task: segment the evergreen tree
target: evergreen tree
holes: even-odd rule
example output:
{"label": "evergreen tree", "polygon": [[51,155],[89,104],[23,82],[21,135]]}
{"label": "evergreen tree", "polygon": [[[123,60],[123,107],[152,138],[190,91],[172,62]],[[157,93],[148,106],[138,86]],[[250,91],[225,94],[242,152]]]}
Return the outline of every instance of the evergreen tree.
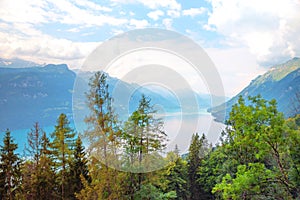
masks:
{"label": "evergreen tree", "polygon": [[[145,181],[146,176],[145,172],[149,169],[151,169],[152,165],[159,165],[159,160],[163,160],[158,153],[163,151],[165,149],[167,137],[163,129],[163,122],[159,119],[155,118],[154,115],[156,112],[151,104],[151,100],[142,95],[139,105],[136,111],[134,111],[125,124],[124,132],[123,137],[124,141],[125,163],[125,169],[132,171],[139,174],[130,174],[130,183],[131,181],[130,191],[139,190],[141,186],[143,181]],[[152,162],[156,159],[155,163]]]}
{"label": "evergreen tree", "polygon": [[16,148],[17,150],[17,145],[12,138],[9,130],[7,130],[4,137],[3,142],[3,147],[1,144],[0,151],[1,155],[0,160],[0,199],[16,199],[19,191],[20,191],[21,177],[21,171],[20,169],[21,161],[19,157],[15,152]]}
{"label": "evergreen tree", "polygon": [[22,176],[23,182],[22,184],[24,192],[26,199],[37,199],[41,196],[40,193],[40,186],[39,182],[40,174],[39,175],[40,169],[39,171],[40,164],[42,135],[45,132],[38,126],[40,125],[36,122],[31,130],[28,134],[27,137],[27,141],[28,147],[24,148],[28,152],[27,156],[27,160],[22,167]]}
{"label": "evergreen tree", "polygon": [[197,133],[193,134],[190,147],[189,148],[189,152],[187,160],[188,160],[188,181],[190,197],[193,200],[206,199],[205,191],[200,186],[199,181],[198,183],[199,175],[199,170],[202,160],[208,152],[209,148],[207,140],[204,134],[203,134],[201,138]]}
{"label": "evergreen tree", "polygon": [[[165,169],[163,173],[163,177],[162,181],[165,186],[164,189],[165,192],[175,191],[176,193],[176,198],[174,199],[182,200],[186,200],[188,197],[188,191],[187,182],[188,184],[187,175],[187,162],[180,157],[178,153],[178,149],[177,144],[174,151],[175,152],[170,152],[167,157],[171,156],[175,157],[174,161],[169,163],[167,167]],[[166,160],[170,160],[172,159],[168,159]]]}
{"label": "evergreen tree", "polygon": [[70,123],[65,114],[61,114],[57,120],[57,124],[53,133],[52,134],[53,140],[51,144],[51,146],[53,158],[58,176],[57,175],[58,180],[57,180],[60,187],[60,194],[62,199],[66,199],[70,194],[69,195],[70,189],[70,184],[67,182],[68,178],[67,178],[69,174],[70,164],[73,158],[73,149],[75,141],[74,142],[75,133],[71,127],[70,128]]}
{"label": "evergreen tree", "polygon": [[56,171],[55,173],[56,168],[55,164],[53,160],[50,141],[45,132],[44,132],[41,139],[40,160],[38,170],[39,170],[38,174],[39,174],[38,180],[39,190],[39,199],[44,200],[60,199],[61,198],[59,195],[56,178]]}
{"label": "evergreen tree", "polygon": [[71,197],[75,199],[75,193],[79,193],[83,188],[84,187],[81,179],[84,179],[88,184],[91,183],[91,179],[89,175],[88,165],[88,161],[86,155],[80,136],[78,136],[75,147],[74,152],[74,158],[71,163],[70,168],[70,172],[69,181],[68,181],[71,185]]}
{"label": "evergreen tree", "polygon": [[88,130],[86,130],[84,136],[89,143],[89,149],[99,160],[103,161],[106,167],[111,166],[117,167],[118,163],[114,163],[118,160],[117,151],[120,144],[120,136],[121,132],[119,130],[117,116],[114,112],[112,106],[113,99],[109,92],[109,87],[107,83],[107,77],[104,73],[100,72],[96,72],[93,77],[91,77],[89,84],[90,88],[89,92],[86,94],[87,98],[87,104],[90,110],[90,114],[85,119],[85,121],[88,126]]}
{"label": "evergreen tree", "polygon": [[88,143],[89,147],[88,149],[91,153],[90,158],[90,173],[92,181],[89,185],[86,180],[84,183],[84,189],[77,196],[83,199],[95,198],[104,199],[117,199],[122,197],[121,186],[121,173],[114,169],[108,167],[119,168],[120,164],[118,156],[121,142],[121,132],[119,129],[117,117],[114,112],[112,106],[113,99],[110,95],[109,91],[109,87],[107,83],[107,76],[101,72],[96,72],[91,78],[89,84],[90,89],[86,95],[87,97],[87,104],[90,110],[90,114],[85,119],[86,124],[88,125],[88,129],[84,132],[84,137]]}

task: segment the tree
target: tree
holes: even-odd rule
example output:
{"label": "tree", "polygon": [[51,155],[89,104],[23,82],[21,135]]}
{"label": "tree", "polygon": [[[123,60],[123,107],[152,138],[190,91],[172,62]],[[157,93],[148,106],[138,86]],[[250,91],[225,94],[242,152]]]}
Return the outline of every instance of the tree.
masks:
{"label": "tree", "polygon": [[101,72],[97,72],[90,78],[89,85],[90,88],[86,95],[87,99],[87,103],[90,113],[85,119],[85,123],[88,125],[88,129],[84,132],[84,138],[88,142],[90,155],[90,173],[92,181],[89,185],[85,180],[84,185],[84,189],[77,196],[83,199],[97,198],[104,199],[117,199],[122,197],[122,188],[120,187],[122,174],[116,170],[108,167],[116,168],[120,167],[119,157],[118,155],[121,143],[121,133],[118,122],[117,115],[115,115],[112,105],[113,99],[110,94],[107,82],[107,76]]}
{"label": "tree", "polygon": [[205,195],[206,199],[215,199],[213,194],[211,192],[213,188],[214,188],[216,184],[221,182],[223,177],[228,173],[230,173],[232,165],[231,161],[226,159],[228,158],[227,157],[224,152],[224,148],[221,148],[223,147],[218,145],[211,150],[202,160],[199,167],[198,173],[198,177],[197,182],[200,188],[202,188]]}
{"label": "tree", "polygon": [[19,157],[15,152],[16,148],[17,150],[17,145],[14,141],[9,130],[7,130],[4,137],[3,142],[3,147],[1,144],[0,153],[1,151],[0,164],[0,198],[3,199],[8,199],[12,200],[17,198],[16,196],[20,189],[21,179],[20,180],[21,174],[21,173],[20,169],[21,161]]}
{"label": "tree", "polygon": [[40,159],[38,168],[39,172],[38,171],[39,177],[38,175],[39,195],[39,199],[44,200],[49,200],[56,199],[60,198],[59,193],[57,186],[57,180],[56,182],[57,177],[55,172],[56,168],[55,163],[52,156],[51,145],[50,141],[45,132],[44,132],[41,139]]}
{"label": "tree", "polygon": [[40,165],[41,152],[42,134],[45,134],[43,130],[40,128],[38,123],[36,122],[31,130],[28,134],[27,137],[27,141],[28,147],[25,148],[25,151],[28,153],[26,162],[22,165],[22,177],[23,181],[22,185],[26,199],[37,199],[41,197],[40,190],[41,192],[40,179],[40,174],[41,170],[39,169]]}
{"label": "tree", "polygon": [[[254,97],[248,97],[249,105],[246,105],[244,98],[240,97],[238,103],[232,107],[229,118],[227,122],[228,127],[223,145],[229,161],[234,163],[232,173],[226,175],[223,179],[222,184],[217,184],[213,191],[216,193],[220,192],[225,199],[229,191],[232,198],[235,196],[238,198],[261,198],[261,196],[269,197],[270,193],[275,198],[280,198],[284,196],[287,198],[295,198],[295,185],[290,181],[289,174],[289,154],[288,145],[290,138],[290,129],[286,126],[283,114],[277,111],[275,100],[267,101],[258,96]],[[249,179],[245,179],[243,173],[256,177],[255,170],[259,170],[264,180],[268,181],[268,185],[263,181],[254,182]],[[235,185],[232,183],[241,184],[242,180],[244,186],[238,190],[234,190]],[[274,186],[278,190],[273,190]],[[270,174],[268,170],[273,171]],[[255,188],[264,188],[257,190]],[[251,193],[255,189],[255,193]],[[247,186],[244,184],[250,184]]]}
{"label": "tree", "polygon": [[[169,162],[168,166],[163,170],[163,179],[162,179],[164,191],[166,192],[170,192],[172,191],[176,192],[176,198],[174,199],[182,200],[186,200],[188,197],[188,191],[187,182],[188,184],[187,175],[187,162],[181,158],[179,154],[178,153],[178,149],[177,144],[174,151],[175,152],[169,152],[167,156],[168,157],[175,157],[173,162]],[[173,160],[173,159],[166,159],[169,160]]]}
{"label": "tree", "polygon": [[72,184],[71,189],[71,197],[75,199],[75,193],[79,193],[83,188],[84,186],[82,182],[83,178],[85,182],[86,180],[88,184],[91,183],[91,179],[89,175],[88,165],[88,161],[86,155],[84,147],[81,140],[80,136],[79,135],[76,141],[74,152],[74,158],[71,163],[70,166],[70,173],[69,180],[68,182]]}
{"label": "tree", "polygon": [[187,160],[188,162],[188,183],[189,187],[190,199],[196,200],[199,199],[207,199],[203,196],[204,192],[203,188],[201,188],[198,182],[199,177],[199,173],[198,173],[202,160],[208,152],[209,150],[209,146],[206,138],[204,134],[200,137],[197,133],[193,134],[191,142],[189,149],[189,152]]}
{"label": "tree", "polygon": [[52,134],[53,140],[51,144],[52,154],[54,157],[53,162],[54,160],[56,167],[55,165],[58,175],[58,182],[60,186],[60,194],[62,199],[68,198],[67,197],[71,194],[68,194],[70,185],[68,184],[67,179],[69,172],[70,164],[73,158],[73,152],[75,132],[73,130],[70,126],[70,123],[65,114],[61,114],[57,120],[57,124],[53,133]]}
{"label": "tree", "polygon": [[119,130],[117,117],[114,113],[112,106],[113,99],[109,92],[109,87],[107,83],[107,77],[104,73],[100,72],[96,72],[93,77],[91,77],[89,84],[90,89],[88,93],[86,94],[87,98],[87,104],[90,110],[90,115],[85,118],[85,121],[88,126],[88,130],[86,130],[84,136],[89,143],[89,149],[98,159],[104,163],[106,167],[111,166],[117,168],[118,163],[114,163],[118,160],[117,151],[120,144],[120,136],[121,132]]}
{"label": "tree", "polygon": [[142,184],[146,177],[145,172],[150,171],[161,165],[162,157],[157,153],[163,152],[166,146],[167,136],[163,130],[163,123],[161,119],[155,117],[154,115],[156,112],[151,104],[151,100],[142,95],[141,99],[139,102],[138,108],[133,112],[125,124],[123,136],[124,144],[124,155],[125,163],[124,170],[128,170],[135,173],[138,173],[136,178],[136,175],[131,173],[131,182],[130,191],[139,190]]}

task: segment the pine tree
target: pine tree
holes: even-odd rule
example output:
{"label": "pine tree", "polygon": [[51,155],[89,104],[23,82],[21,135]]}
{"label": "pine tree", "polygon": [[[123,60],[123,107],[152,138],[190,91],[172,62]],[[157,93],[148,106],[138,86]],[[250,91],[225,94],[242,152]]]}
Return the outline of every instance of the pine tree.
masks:
{"label": "pine tree", "polygon": [[39,190],[39,199],[44,200],[49,200],[56,199],[60,198],[57,186],[55,168],[56,170],[55,164],[52,157],[51,145],[50,141],[45,132],[44,132],[41,139],[40,160],[38,170],[39,170],[38,174],[39,174],[38,180]]}
{"label": "pine tree", "polygon": [[25,151],[28,153],[26,161],[22,167],[22,177],[23,181],[22,185],[26,199],[38,199],[40,196],[39,174],[40,170],[38,169],[40,166],[41,146],[41,142],[42,134],[45,132],[38,126],[40,125],[36,122],[31,130],[28,134],[27,137],[27,141],[28,147],[25,148]]}
{"label": "pine tree", "polygon": [[72,159],[74,143],[75,132],[73,130],[70,126],[70,123],[65,114],[61,114],[57,120],[57,124],[53,133],[52,134],[53,140],[51,144],[52,154],[54,157],[53,161],[55,162],[58,175],[58,182],[60,186],[60,194],[62,199],[66,199],[69,194],[68,195],[70,185],[68,184],[67,179],[69,173],[70,163]]}
{"label": "pine tree", "polygon": [[56,191],[55,184],[55,178],[54,163],[51,157],[51,153],[49,149],[50,142],[46,135],[46,133],[40,128],[37,122],[28,134],[28,146],[26,149],[27,153],[28,153],[26,162],[22,166],[22,179],[23,197],[26,199],[32,199],[36,200],[40,199],[42,200],[53,199],[57,198],[55,191]]}
{"label": "pine tree", "polygon": [[20,169],[21,161],[19,157],[15,152],[16,148],[17,150],[17,145],[12,138],[9,130],[7,130],[5,134],[5,136],[3,140],[3,145],[0,150],[1,154],[0,161],[0,187],[0,199],[16,199],[16,196],[20,189],[21,179],[20,181],[21,175],[21,171]]}
{"label": "pine tree", "polygon": [[150,174],[145,174],[149,169],[153,169],[161,164],[159,162],[163,160],[161,156],[157,153],[163,151],[165,147],[167,138],[165,132],[162,130],[163,126],[161,119],[157,119],[153,116],[156,112],[153,108],[151,104],[151,100],[142,95],[139,105],[136,111],[134,111],[125,124],[124,132],[123,136],[124,144],[124,161],[125,163],[124,167],[126,171],[130,170],[129,176],[128,195],[130,199],[133,199],[134,192],[141,189],[142,184],[146,184],[148,182],[147,177],[152,175]]}
{"label": "pine tree", "polygon": [[107,83],[107,77],[104,73],[100,72],[96,72],[94,76],[90,80],[89,84],[90,88],[89,92],[87,94],[87,104],[90,110],[90,115],[85,118],[85,122],[86,122],[88,126],[88,130],[86,130],[84,136],[89,143],[89,150],[92,152],[96,152],[94,155],[107,166],[118,168],[118,163],[114,163],[118,160],[117,156],[117,152],[120,142],[120,133],[118,125],[117,115],[115,115],[112,105],[113,99],[109,92],[109,86]]}
{"label": "pine tree", "polygon": [[88,159],[87,161],[85,150],[80,137],[79,135],[76,141],[74,152],[74,158],[70,166],[70,175],[69,180],[68,182],[72,185],[71,192],[71,197],[75,199],[75,193],[79,193],[83,188],[84,187],[82,181],[83,178],[87,183],[91,183],[91,179],[89,175],[88,164]]}
{"label": "pine tree", "polygon": [[209,149],[208,143],[206,139],[204,133],[200,139],[199,134],[195,133],[197,134],[193,134],[191,144],[189,148],[188,161],[188,181],[190,197],[191,200],[207,199],[202,195],[205,193],[198,183],[199,175],[199,168],[201,164],[201,162],[205,155],[208,153]]}
{"label": "pine tree", "polygon": [[[176,145],[174,151],[169,153],[167,157],[171,156],[175,158],[174,161],[169,163],[167,167],[165,169],[163,173],[163,179],[162,181],[164,185],[165,183],[164,190],[166,192],[175,191],[177,196],[176,199],[181,200],[186,200],[188,197],[188,191],[187,182],[188,184],[187,175],[187,162],[180,157],[179,152],[177,145]],[[169,160],[173,160],[174,159],[167,159]]]}
{"label": "pine tree", "polygon": [[[87,104],[91,113],[84,119],[88,127],[84,134],[84,138],[88,143],[89,147],[88,149],[91,153],[90,158],[92,161],[90,165],[91,170],[90,171],[92,181],[91,184],[85,184],[85,188],[80,192],[79,197],[84,199],[93,198],[96,196],[101,199],[118,199],[122,197],[120,183],[120,173],[114,168],[119,168],[120,164],[118,156],[118,150],[120,149],[121,139],[121,132],[119,129],[117,115],[115,115],[112,105],[113,99],[109,92],[109,87],[107,83],[107,76],[101,72],[96,72],[91,78],[89,84],[90,89],[86,95],[87,97]],[[110,167],[115,169],[108,168]]]}

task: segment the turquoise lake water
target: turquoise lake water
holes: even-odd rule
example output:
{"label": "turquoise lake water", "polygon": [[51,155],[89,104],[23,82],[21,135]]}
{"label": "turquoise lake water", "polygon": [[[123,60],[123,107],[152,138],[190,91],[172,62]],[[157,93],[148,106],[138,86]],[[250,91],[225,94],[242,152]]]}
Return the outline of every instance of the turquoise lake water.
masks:
{"label": "turquoise lake water", "polygon": [[[190,143],[191,138],[192,134],[196,132],[200,134],[204,133],[209,141],[213,144],[217,143],[222,131],[225,127],[225,125],[221,123],[215,122],[210,114],[206,112],[201,112],[201,113],[185,115],[180,115],[180,113],[172,113],[162,117],[164,124],[164,128],[167,134],[169,139],[167,147],[167,151],[174,149],[175,145],[177,144],[181,152],[186,152]],[[24,155],[24,147],[27,142],[27,135],[30,130],[31,126],[29,129],[16,130],[12,130],[11,134],[13,138],[18,145],[17,151],[20,155]],[[83,133],[84,128],[83,125],[75,124],[71,124],[71,127],[79,132]],[[49,127],[42,127],[49,137],[54,130],[54,125]],[[2,146],[3,137],[5,133],[3,130],[0,134],[1,144]]]}

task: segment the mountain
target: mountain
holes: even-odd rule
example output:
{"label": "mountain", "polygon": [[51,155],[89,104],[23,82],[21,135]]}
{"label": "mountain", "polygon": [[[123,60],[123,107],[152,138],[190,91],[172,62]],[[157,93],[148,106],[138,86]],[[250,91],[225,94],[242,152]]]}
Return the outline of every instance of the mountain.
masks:
{"label": "mountain", "polygon": [[72,115],[72,90],[76,74],[68,69],[68,68],[65,64],[57,65],[50,64],[43,67],[17,68],[0,68],[0,130],[2,131],[7,128],[14,129],[28,128],[32,126],[34,122],[39,121],[44,126],[55,124],[56,119],[59,114],[63,112],[70,116]]}
{"label": "mountain", "polygon": [[[58,65],[50,64],[42,66],[32,62],[17,60],[8,60],[0,59],[0,131],[4,131],[7,127],[12,130],[31,128],[34,122],[38,121],[42,127],[53,126],[56,122],[56,120],[60,113],[65,113],[69,118],[72,124],[76,120],[82,122],[89,111],[86,106],[86,98],[85,93],[89,90],[88,83],[89,79],[93,74],[92,72],[74,71],[70,70],[67,65],[63,64]],[[132,111],[136,109],[141,96],[143,94],[150,98],[156,109],[161,113],[182,112],[182,105],[186,105],[184,112],[195,112],[195,108],[191,104],[198,105],[200,109],[204,110],[211,106],[211,99],[210,95],[198,94],[191,90],[178,91],[175,95],[167,90],[152,86],[148,87],[143,87],[134,83],[128,83],[113,77],[108,76],[107,81],[110,86],[109,89],[114,98],[114,107],[121,120],[125,120]],[[22,62],[26,67],[22,67]],[[27,66],[33,65],[31,68]]]}
{"label": "mountain", "polygon": [[[242,96],[246,101],[248,96],[255,96],[259,94],[265,99],[269,100],[276,99],[277,105],[278,110],[284,113],[285,117],[295,116],[294,115],[300,112],[300,58],[294,58],[284,63],[274,66],[268,71],[264,74],[257,77],[245,88],[237,95],[225,103],[226,113],[226,118],[228,118],[231,108],[238,100],[239,96]],[[217,121],[222,121],[219,116],[224,112],[224,104],[219,106],[215,107],[208,110],[215,117]]]}
{"label": "mountain", "polygon": [[0,58],[0,67],[5,68],[21,68],[36,67],[40,67],[45,65],[41,65],[34,62],[24,60],[16,58],[8,59]]}

